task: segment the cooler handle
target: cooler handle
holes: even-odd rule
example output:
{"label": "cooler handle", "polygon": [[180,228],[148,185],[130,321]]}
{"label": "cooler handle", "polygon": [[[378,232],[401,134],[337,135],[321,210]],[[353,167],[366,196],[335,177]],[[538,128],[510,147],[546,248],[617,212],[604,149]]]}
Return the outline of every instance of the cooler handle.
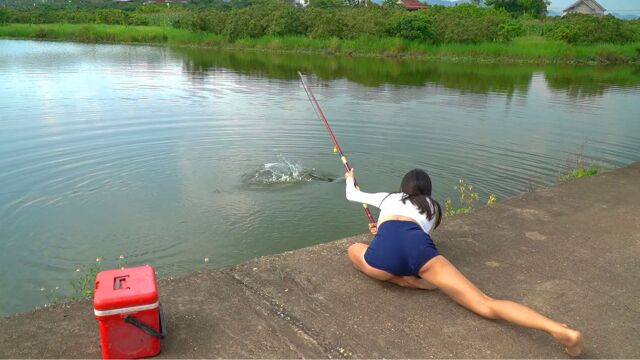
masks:
{"label": "cooler handle", "polygon": [[166,337],[166,332],[164,318],[164,314],[163,309],[161,304],[159,304],[160,332],[156,331],[155,329],[148,325],[142,322],[138,319],[131,316],[132,315],[127,315],[124,319],[124,321],[137,327],[149,335],[162,339]]}

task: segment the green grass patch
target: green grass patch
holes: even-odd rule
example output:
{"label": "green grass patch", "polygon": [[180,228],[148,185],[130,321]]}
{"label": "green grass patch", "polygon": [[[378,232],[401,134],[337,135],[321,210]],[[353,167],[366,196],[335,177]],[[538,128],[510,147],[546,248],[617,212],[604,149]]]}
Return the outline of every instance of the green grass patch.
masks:
{"label": "green grass patch", "polygon": [[86,24],[9,24],[0,27],[0,37],[57,40],[98,43],[137,43],[183,45],[203,47],[216,47],[273,51],[322,53],[326,54],[430,58],[458,61],[519,62],[554,63],[640,63],[640,43],[616,44],[574,45],[562,41],[552,40],[537,36],[519,37],[508,43],[491,42],[475,44],[462,44],[454,43],[437,45],[391,37],[360,37],[352,39],[324,38],[311,38],[303,36],[266,36],[255,38],[242,38],[235,41],[228,41],[223,35],[157,26],[141,26]]}
{"label": "green grass patch", "polygon": [[600,170],[597,166],[593,165],[589,167],[582,166],[572,170],[572,171],[565,175],[560,177],[560,181],[567,181],[579,178],[594,176],[598,174]]}

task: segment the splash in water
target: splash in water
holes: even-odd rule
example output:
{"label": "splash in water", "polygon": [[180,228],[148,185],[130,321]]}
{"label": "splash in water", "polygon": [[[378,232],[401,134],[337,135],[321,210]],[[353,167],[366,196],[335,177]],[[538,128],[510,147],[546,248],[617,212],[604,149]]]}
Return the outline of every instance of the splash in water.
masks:
{"label": "splash in water", "polygon": [[269,163],[264,164],[257,169],[243,176],[244,183],[250,186],[255,186],[259,187],[263,186],[276,185],[296,184],[315,180],[333,182],[337,177],[324,175],[317,173],[315,169],[305,169],[300,163],[289,161],[282,156],[279,162]]}

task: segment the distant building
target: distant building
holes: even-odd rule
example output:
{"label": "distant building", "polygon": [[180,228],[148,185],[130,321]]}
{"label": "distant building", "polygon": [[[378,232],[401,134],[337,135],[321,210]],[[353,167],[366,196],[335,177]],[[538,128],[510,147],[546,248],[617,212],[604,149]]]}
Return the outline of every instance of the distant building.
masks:
{"label": "distant building", "polygon": [[606,9],[602,6],[595,0],[578,0],[570,6],[563,11],[565,15],[575,13],[586,14],[598,16],[603,16]]}
{"label": "distant building", "polygon": [[422,9],[427,8],[427,5],[417,0],[398,0],[396,4],[404,6],[405,9],[409,11],[413,11]]}

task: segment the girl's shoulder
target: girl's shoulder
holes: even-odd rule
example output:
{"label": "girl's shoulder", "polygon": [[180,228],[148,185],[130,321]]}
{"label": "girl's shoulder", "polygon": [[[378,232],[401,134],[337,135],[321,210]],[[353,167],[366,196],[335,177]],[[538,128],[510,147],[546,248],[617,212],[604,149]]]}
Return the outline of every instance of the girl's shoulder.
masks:
{"label": "girl's shoulder", "polygon": [[405,195],[404,193],[400,192],[392,192],[386,194],[380,203],[381,206],[386,201],[400,201]]}
{"label": "girl's shoulder", "polygon": [[[395,201],[401,201],[404,199],[409,199],[408,195],[402,192],[393,192],[389,193],[382,193],[380,194],[385,194],[381,202],[381,204],[386,201],[388,200]],[[433,205],[434,207],[434,200],[430,197],[426,195],[424,196],[432,207]]]}

